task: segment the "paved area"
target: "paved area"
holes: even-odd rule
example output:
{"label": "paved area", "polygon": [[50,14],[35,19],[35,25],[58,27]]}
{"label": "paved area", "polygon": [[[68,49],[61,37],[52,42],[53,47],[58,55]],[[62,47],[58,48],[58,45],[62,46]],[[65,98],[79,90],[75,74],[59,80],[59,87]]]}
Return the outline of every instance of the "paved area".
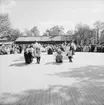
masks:
{"label": "paved area", "polygon": [[8,55],[6,55],[0,56],[0,105],[104,105],[104,53],[76,53],[73,59],[73,63],[69,63],[67,58],[65,56],[64,58],[64,62],[61,64],[56,64],[54,61],[54,55],[48,55],[44,53],[43,52],[41,62],[40,64],[36,64],[35,58],[33,62],[33,63],[29,65],[25,65],[24,63],[24,59],[22,54]]}

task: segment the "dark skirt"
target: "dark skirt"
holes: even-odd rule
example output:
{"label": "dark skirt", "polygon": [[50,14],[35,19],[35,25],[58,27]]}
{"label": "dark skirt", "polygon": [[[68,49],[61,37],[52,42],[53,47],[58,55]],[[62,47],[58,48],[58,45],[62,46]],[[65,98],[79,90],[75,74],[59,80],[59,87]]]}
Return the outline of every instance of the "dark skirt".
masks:
{"label": "dark skirt", "polygon": [[24,52],[25,63],[28,64],[32,63],[33,59],[32,54],[31,52],[28,53]]}

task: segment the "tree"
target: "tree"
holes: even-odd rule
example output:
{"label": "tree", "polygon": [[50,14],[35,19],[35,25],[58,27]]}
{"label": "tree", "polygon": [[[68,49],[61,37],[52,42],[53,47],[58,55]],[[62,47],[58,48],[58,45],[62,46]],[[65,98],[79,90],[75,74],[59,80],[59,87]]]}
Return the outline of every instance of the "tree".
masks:
{"label": "tree", "polygon": [[31,35],[34,36],[40,36],[40,33],[37,27],[38,26],[34,26],[30,31],[31,31]]}
{"label": "tree", "polygon": [[57,26],[53,26],[52,28],[46,30],[46,32],[42,35],[46,36],[50,36],[63,35],[64,34],[64,30],[63,26],[61,26],[55,25]]}
{"label": "tree", "polygon": [[95,28],[100,30],[103,29],[104,29],[104,22],[98,21],[97,20],[94,24],[94,26]]}
{"label": "tree", "polygon": [[11,27],[11,23],[9,17],[9,15],[7,14],[0,14],[0,37],[3,38],[7,38],[9,40],[15,40],[20,36],[22,35],[19,29],[14,29]]}
{"label": "tree", "polygon": [[[90,29],[90,27],[88,25],[84,24],[77,24],[75,28],[76,28],[75,32],[77,43],[78,41],[78,44],[84,45],[92,43],[91,42],[91,40],[94,35],[94,33],[92,29]],[[74,35],[74,37],[75,37],[75,36]]]}
{"label": "tree", "polygon": [[97,43],[98,45],[99,43],[101,33],[104,28],[104,22],[98,21],[97,21],[93,24],[96,30]]}
{"label": "tree", "polygon": [[19,29],[11,29],[10,35],[9,36],[9,40],[15,41],[13,40],[15,40],[19,37],[23,35],[22,34]]}
{"label": "tree", "polygon": [[28,36],[40,36],[40,32],[37,27],[38,26],[34,26],[33,28],[29,30],[30,29],[25,29],[24,33]]}
{"label": "tree", "polygon": [[28,36],[32,36],[31,31],[27,29],[25,29],[24,33]]}
{"label": "tree", "polygon": [[73,35],[73,31],[72,30],[68,30],[67,33],[67,35]]}
{"label": "tree", "polygon": [[100,37],[100,42],[103,43],[104,43],[104,30],[102,30]]}
{"label": "tree", "polygon": [[49,36],[49,34],[50,30],[48,29],[47,28],[46,32],[43,33],[43,36]]}
{"label": "tree", "polygon": [[5,36],[7,36],[7,34],[9,30],[11,27],[10,19],[9,18],[8,14],[0,14],[0,37]]}

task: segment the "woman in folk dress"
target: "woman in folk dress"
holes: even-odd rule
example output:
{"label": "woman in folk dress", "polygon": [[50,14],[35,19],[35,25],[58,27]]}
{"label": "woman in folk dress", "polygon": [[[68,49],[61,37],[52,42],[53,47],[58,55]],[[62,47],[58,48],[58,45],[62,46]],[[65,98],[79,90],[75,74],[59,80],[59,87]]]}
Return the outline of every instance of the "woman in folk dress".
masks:
{"label": "woman in folk dress", "polygon": [[26,48],[24,52],[25,63],[28,64],[32,63],[33,59],[33,57],[32,53],[31,48]]}
{"label": "woman in folk dress", "polygon": [[63,58],[61,49],[59,48],[57,51],[56,59],[56,63],[62,63],[63,62]]}
{"label": "woman in folk dress", "polygon": [[38,65],[40,63],[41,55],[41,46],[38,44],[36,44],[35,47],[35,55],[37,62]]}

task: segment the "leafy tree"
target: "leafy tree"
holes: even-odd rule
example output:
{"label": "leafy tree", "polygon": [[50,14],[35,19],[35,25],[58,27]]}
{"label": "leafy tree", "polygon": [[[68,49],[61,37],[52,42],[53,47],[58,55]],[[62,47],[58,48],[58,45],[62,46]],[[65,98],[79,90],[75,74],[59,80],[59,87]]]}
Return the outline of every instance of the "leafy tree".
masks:
{"label": "leafy tree", "polygon": [[50,32],[49,28],[48,30],[47,28],[46,32],[43,33],[43,36],[49,36]]}
{"label": "leafy tree", "polygon": [[38,26],[34,26],[30,31],[32,36],[40,36],[40,33],[37,27]]}
{"label": "leafy tree", "polygon": [[42,35],[46,36],[50,36],[63,35],[64,34],[64,30],[63,26],[61,26],[55,25],[57,26],[53,26],[52,28],[46,30],[46,32]]}
{"label": "leafy tree", "polygon": [[67,33],[67,35],[73,35],[73,31],[72,30],[68,30]]}
{"label": "leafy tree", "polygon": [[25,29],[24,33],[28,36],[32,36],[32,34],[30,30],[26,29]]}
{"label": "leafy tree", "polygon": [[9,40],[13,40],[13,41],[17,39],[18,37],[22,36],[22,34],[19,29],[12,29],[9,31],[11,31],[9,36]]}
{"label": "leafy tree", "polygon": [[64,33],[64,28],[61,26],[57,26],[59,25],[52,27],[50,30],[50,34],[51,36],[58,35],[63,35]]}
{"label": "leafy tree", "polygon": [[7,36],[7,34],[10,29],[11,25],[10,20],[8,14],[0,14],[0,37],[5,36]]}
{"label": "leafy tree", "polygon": [[94,32],[88,25],[84,24],[78,24],[77,23],[75,32],[74,36],[74,38],[76,34],[76,39],[78,44],[83,45],[90,44],[92,39],[93,36],[94,38]]}
{"label": "leafy tree", "polygon": [[39,36],[40,35],[40,31],[38,30],[37,26],[34,26],[33,28],[29,30],[30,29],[25,29],[25,31],[24,31],[27,36]]}
{"label": "leafy tree", "polygon": [[0,37],[3,38],[7,38],[9,40],[15,40],[20,36],[22,35],[19,29],[14,29],[11,27],[11,23],[9,17],[9,15],[7,14],[0,14]]}
{"label": "leafy tree", "polygon": [[100,39],[100,37],[101,33],[104,28],[104,22],[98,21],[97,21],[93,24],[96,30],[97,43],[99,43]]}
{"label": "leafy tree", "polygon": [[104,30],[102,30],[100,37],[100,42],[102,43],[103,42],[104,44]]}

